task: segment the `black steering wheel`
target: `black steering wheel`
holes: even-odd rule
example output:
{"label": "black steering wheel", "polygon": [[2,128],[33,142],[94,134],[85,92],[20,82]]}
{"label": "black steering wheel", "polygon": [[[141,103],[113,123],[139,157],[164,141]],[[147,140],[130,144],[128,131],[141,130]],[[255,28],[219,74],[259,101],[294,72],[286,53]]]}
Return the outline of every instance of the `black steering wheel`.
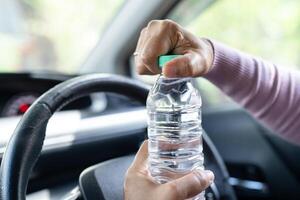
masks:
{"label": "black steering wheel", "polygon": [[[2,161],[0,171],[0,200],[24,200],[26,197],[26,193],[29,176],[41,152],[45,136],[47,124],[51,116],[58,110],[70,102],[78,98],[94,92],[112,92],[127,96],[145,104],[147,96],[149,90],[149,86],[131,79],[120,76],[99,74],[85,75],[71,79],[60,84],[51,89],[41,96],[30,108],[23,117],[16,128],[6,148]],[[124,175],[126,170],[133,158],[134,157],[129,155],[124,157],[113,159],[88,168],[81,174],[79,182],[80,188],[84,198],[89,200],[96,199],[123,199],[123,185]],[[228,174],[224,164],[216,149],[206,134],[204,134],[205,167],[214,171],[216,177],[215,183],[210,189],[214,195],[212,198],[217,199],[232,200],[236,199],[232,188],[228,182]]]}

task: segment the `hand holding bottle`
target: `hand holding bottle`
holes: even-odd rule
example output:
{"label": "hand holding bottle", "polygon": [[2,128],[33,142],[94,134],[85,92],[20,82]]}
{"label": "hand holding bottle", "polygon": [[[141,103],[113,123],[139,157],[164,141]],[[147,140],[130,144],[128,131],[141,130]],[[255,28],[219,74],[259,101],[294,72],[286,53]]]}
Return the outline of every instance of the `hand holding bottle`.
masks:
{"label": "hand holding bottle", "polygon": [[124,189],[125,200],[141,200],[139,199],[148,200],[184,200],[192,197],[206,189],[209,185],[213,182],[214,176],[212,172],[207,170],[203,171],[196,170],[183,177],[170,182],[165,184],[156,184],[148,172],[147,166],[148,150],[148,143],[149,142],[145,141],[136,155],[135,160],[127,171]]}
{"label": "hand holding bottle", "polygon": [[[138,73],[149,75],[163,73],[150,91],[147,101],[147,108],[149,117],[148,124],[148,136],[150,141],[148,149],[148,142],[144,143],[136,156],[136,158],[132,165],[128,170],[125,182],[125,199],[152,199],[183,200],[188,198],[199,199],[203,199],[204,195],[203,191],[213,182],[214,176],[212,172],[208,170],[203,170],[202,137],[201,120],[201,99],[200,95],[194,86],[190,78],[178,79],[168,79],[168,78],[191,77],[197,77],[205,74],[209,71],[213,61],[213,50],[209,41],[198,38],[190,33],[174,22],[169,20],[165,20],[159,21],[155,20],[150,22],[147,27],[142,30],[134,56]],[[158,62],[159,57],[168,58],[166,62]],[[160,56],[166,54],[174,54],[178,56]],[[164,158],[170,161],[163,161]]]}
{"label": "hand holding bottle", "polygon": [[[154,20],[149,23],[147,27],[142,30],[140,36],[135,53],[135,62],[138,74],[158,74],[162,72],[166,77],[197,77],[206,74],[211,68],[213,60],[213,49],[211,45],[207,40],[196,37],[176,23],[170,20]],[[166,54],[176,54],[181,56],[167,63],[162,70],[158,66],[157,61],[158,57]]]}

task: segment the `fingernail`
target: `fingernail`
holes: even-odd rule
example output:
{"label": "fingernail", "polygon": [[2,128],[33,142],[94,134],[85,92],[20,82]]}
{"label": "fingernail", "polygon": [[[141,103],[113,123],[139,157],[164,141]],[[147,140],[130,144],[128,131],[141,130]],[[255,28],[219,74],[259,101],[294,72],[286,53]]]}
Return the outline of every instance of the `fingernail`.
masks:
{"label": "fingernail", "polygon": [[208,170],[205,170],[204,172],[208,178],[210,182],[211,183],[212,183],[214,179],[214,175],[212,171]]}

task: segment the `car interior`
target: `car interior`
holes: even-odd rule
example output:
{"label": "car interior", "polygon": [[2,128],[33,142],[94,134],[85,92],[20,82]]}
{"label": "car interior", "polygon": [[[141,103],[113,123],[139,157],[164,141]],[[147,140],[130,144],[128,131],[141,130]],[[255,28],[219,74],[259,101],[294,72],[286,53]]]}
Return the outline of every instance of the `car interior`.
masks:
{"label": "car interior", "polygon": [[[133,56],[140,32],[153,19],[172,19],[200,37],[212,38],[244,51],[296,69],[300,64],[298,54],[300,43],[297,33],[300,26],[300,3],[296,0],[286,1],[282,0],[250,1],[228,0],[114,0],[110,1],[96,0],[63,1],[43,0],[2,0],[0,8],[0,149],[2,195],[9,199],[49,200],[64,199],[123,199],[123,186],[125,173],[141,143],[147,138],[147,114],[145,106],[147,95],[157,76],[138,75],[135,70]],[[212,170],[215,174],[215,182],[205,191],[206,200],[238,199],[243,200],[300,199],[300,147],[282,138],[259,122],[240,106],[203,78],[196,78],[195,82],[203,99],[202,116],[205,168]]]}

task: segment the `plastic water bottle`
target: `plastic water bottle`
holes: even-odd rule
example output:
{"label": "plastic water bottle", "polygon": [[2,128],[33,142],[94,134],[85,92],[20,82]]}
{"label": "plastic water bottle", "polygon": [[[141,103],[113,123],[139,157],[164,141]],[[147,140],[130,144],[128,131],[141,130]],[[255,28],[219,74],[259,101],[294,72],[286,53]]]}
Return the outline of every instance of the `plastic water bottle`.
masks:
{"label": "plastic water bottle", "polygon": [[[196,169],[204,169],[203,164],[204,159],[202,149],[201,107],[202,103],[200,93],[195,87],[191,78],[166,78],[161,74],[150,91],[147,100],[148,124],[149,152],[148,164],[150,172],[155,181],[162,184],[181,177]],[[159,66],[163,67],[165,63],[176,57],[178,55],[167,55],[159,57]],[[192,199],[204,200],[204,191]]]}

